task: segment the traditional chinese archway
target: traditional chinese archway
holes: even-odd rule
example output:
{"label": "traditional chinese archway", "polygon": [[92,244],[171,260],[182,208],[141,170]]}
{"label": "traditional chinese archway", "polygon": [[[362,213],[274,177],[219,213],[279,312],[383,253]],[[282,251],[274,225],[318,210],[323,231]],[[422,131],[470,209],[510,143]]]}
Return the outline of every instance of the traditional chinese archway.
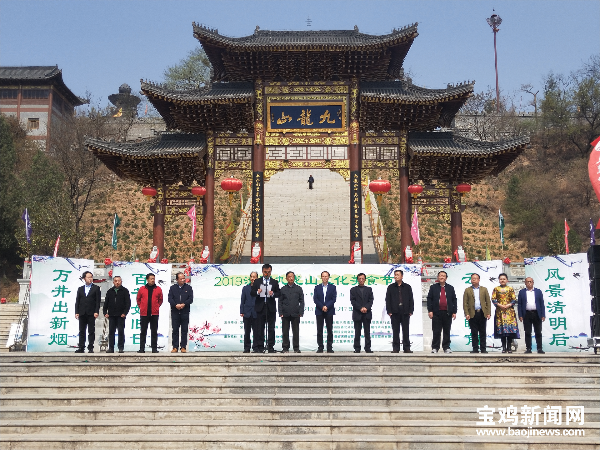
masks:
{"label": "traditional chinese archway", "polygon": [[[176,132],[135,144],[88,140],[88,147],[117,174],[146,185],[165,188],[180,183],[186,188],[195,181],[205,186],[207,192],[203,200],[203,240],[214,259],[214,181],[224,172],[238,171],[252,183],[252,243],[259,246],[264,260],[264,182],[277,171],[296,168],[325,168],[339,172],[350,182],[350,239],[348,251],[357,243],[362,247],[362,202],[361,181],[363,169],[389,169],[400,181],[401,244],[403,248],[410,245],[411,200],[407,186],[420,182],[428,187],[414,203],[419,212],[444,215],[451,224],[452,252],[462,243],[462,206],[456,186],[462,183],[475,183],[490,175],[497,175],[521,153],[529,141],[525,138],[497,143],[479,142],[436,130],[449,126],[459,109],[473,92],[473,83],[449,85],[444,89],[427,89],[415,85],[403,75],[402,62],[418,33],[416,24],[379,36],[360,33],[358,29],[337,31],[271,31],[256,29],[253,35],[241,38],[226,37],[211,29],[193,23],[193,32],[205,51],[213,67],[211,84],[203,88],[182,91],[143,81],[140,88],[165,120],[167,127]],[[158,197],[155,203],[155,245],[165,248],[160,237],[160,214],[171,214],[161,208]],[[166,146],[164,136],[184,136],[185,144]]]}

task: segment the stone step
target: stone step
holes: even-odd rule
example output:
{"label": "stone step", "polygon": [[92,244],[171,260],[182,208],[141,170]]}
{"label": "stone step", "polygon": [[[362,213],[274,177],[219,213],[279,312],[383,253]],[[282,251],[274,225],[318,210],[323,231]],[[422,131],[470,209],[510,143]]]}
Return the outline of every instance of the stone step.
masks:
{"label": "stone step", "polygon": [[[399,435],[412,434],[418,429],[424,435],[474,435],[476,429],[482,427],[474,421],[441,420],[437,421],[427,420],[334,420],[327,419],[315,420],[208,420],[189,418],[177,420],[160,419],[156,420],[94,420],[87,423],[71,424],[58,420],[38,420],[32,423],[24,423],[18,420],[0,420],[0,434],[21,434],[25,435],[36,434],[104,434],[108,432],[124,434],[139,433],[158,435],[171,433],[175,427],[181,434],[233,434],[244,428],[247,435],[261,434],[280,435],[298,434],[307,435],[344,435],[349,436],[380,435]],[[585,437],[600,437],[600,423],[585,421],[584,425],[576,424],[568,424],[569,428],[573,427],[585,430]],[[535,426],[539,429],[552,429],[557,425],[547,426],[542,423]],[[496,424],[489,429],[506,429],[507,425]]]}
{"label": "stone step", "polygon": [[274,450],[340,448],[346,450],[373,449],[379,450],[426,449],[463,450],[467,448],[493,450],[497,450],[534,448],[538,450],[585,450],[598,448],[597,437],[565,436],[534,436],[525,438],[520,436],[457,436],[453,433],[446,435],[424,435],[418,430],[409,435],[364,435],[357,439],[356,435],[331,435],[323,434],[317,435],[295,434],[280,435],[260,434],[249,436],[245,434],[194,434],[182,433],[171,429],[172,434],[121,434],[117,433],[95,434],[0,434],[0,441],[12,450],[30,450],[34,449],[55,450],[66,448],[120,450],[124,448],[149,449],[174,449],[181,450],[192,449],[199,450],[220,448],[227,449],[246,449],[255,448]]}
{"label": "stone step", "polygon": [[[208,410],[202,405],[189,406],[185,405],[164,406],[150,405],[133,405],[115,400],[111,407],[102,407],[91,405],[60,406],[52,405],[45,407],[23,406],[3,406],[0,412],[0,420],[24,421],[41,420],[59,420],[68,422],[83,420],[87,421],[100,420],[122,420],[124,414],[130,420],[186,420],[194,417],[206,420],[355,420],[427,420],[431,421],[446,420],[459,420],[476,422],[480,420],[476,407],[433,407],[429,406],[397,407],[373,407],[363,406],[359,408],[348,406],[331,406],[321,407],[316,410],[311,406],[246,406],[242,409],[237,406],[212,406]],[[600,422],[600,408],[585,408],[585,422]],[[563,409],[562,421],[566,421],[566,414]]]}
{"label": "stone step", "polygon": [[472,388],[470,393],[442,392],[403,393],[401,396],[390,393],[371,393],[354,390],[349,393],[331,393],[325,392],[292,394],[279,392],[234,394],[221,392],[201,394],[195,393],[153,392],[128,390],[124,393],[92,392],[87,389],[79,391],[75,397],[72,392],[51,393],[37,393],[23,388],[22,392],[3,394],[0,398],[0,407],[30,406],[34,407],[67,406],[83,406],[110,407],[121,404],[146,406],[150,405],[163,407],[182,406],[196,407],[200,404],[207,408],[217,406],[236,406],[241,409],[251,406],[309,406],[315,408],[321,408],[334,406],[347,407],[424,407],[467,407],[476,408],[485,405],[497,408],[512,405],[519,406],[528,405],[544,407],[549,404],[553,406],[583,406],[587,408],[600,408],[600,395],[596,389],[583,392],[554,394],[550,398],[547,394],[527,389],[517,397],[511,387],[509,395],[506,389],[501,393],[492,395],[485,387],[485,396],[473,398]]}
{"label": "stone step", "polygon": [[[408,383],[392,382],[376,385],[345,382],[338,383],[328,382],[319,383],[295,382],[288,385],[276,382],[247,383],[243,380],[231,383],[202,384],[199,378],[194,385],[193,379],[176,385],[172,382],[162,383],[146,381],[135,382],[119,380],[117,384],[114,378],[109,381],[89,383],[83,382],[48,383],[43,381],[26,383],[4,382],[0,387],[0,393],[5,394],[25,392],[46,393],[58,393],[76,390],[86,390],[90,392],[102,392],[108,395],[125,392],[153,392],[185,394],[226,393],[242,395],[250,393],[306,394],[319,392],[338,394],[357,392],[375,394],[383,391],[390,395],[403,395],[409,393],[441,394],[452,393],[469,395],[473,389],[473,384],[453,383]],[[530,392],[539,395],[593,395],[600,392],[596,384],[574,384],[564,383],[532,384],[514,383],[511,379],[509,388],[515,396]],[[500,394],[506,390],[506,381],[499,385],[485,385],[486,393],[490,395]]]}
{"label": "stone step", "polygon": [[126,382],[133,379],[139,385],[169,386],[176,385],[205,384],[226,386],[231,385],[252,387],[264,384],[294,385],[298,384],[340,386],[345,383],[349,386],[366,385],[373,387],[414,386],[419,385],[467,387],[480,383],[491,386],[502,383],[507,379],[518,381],[519,385],[528,385],[535,384],[537,388],[548,385],[567,385],[581,387],[600,384],[599,374],[579,374],[575,377],[567,373],[546,373],[542,374],[514,373],[507,369],[487,374],[483,380],[480,373],[445,374],[441,371],[437,374],[406,372],[366,373],[346,372],[326,373],[304,372],[269,372],[201,373],[196,371],[148,373],[139,369],[135,372],[124,372],[116,370],[104,373],[49,373],[43,372],[14,374],[4,369],[0,376],[0,384],[6,386],[10,383],[20,385],[33,385],[74,383],[74,385],[87,382],[96,385],[114,383],[115,378]]}
{"label": "stone step", "polygon": [[[390,362],[312,362],[289,362],[285,364],[274,365],[268,361],[255,363],[247,362],[197,362],[193,359],[156,364],[151,361],[131,362],[125,359],[115,359],[105,361],[97,360],[95,362],[59,362],[50,364],[41,362],[2,362],[3,372],[9,372],[15,376],[24,373],[31,374],[43,372],[48,374],[70,372],[103,374],[115,371],[126,373],[145,371],[147,366],[152,365],[153,373],[175,373],[193,371],[198,374],[253,373],[267,370],[271,373],[301,373],[338,374],[348,372],[353,374],[372,373],[379,373],[383,374],[400,372],[410,374],[494,374],[502,372],[509,372],[515,374],[541,375],[552,374],[600,374],[600,364],[550,363],[503,362],[475,363],[434,362],[430,363]],[[11,355],[15,359],[15,353]]]}

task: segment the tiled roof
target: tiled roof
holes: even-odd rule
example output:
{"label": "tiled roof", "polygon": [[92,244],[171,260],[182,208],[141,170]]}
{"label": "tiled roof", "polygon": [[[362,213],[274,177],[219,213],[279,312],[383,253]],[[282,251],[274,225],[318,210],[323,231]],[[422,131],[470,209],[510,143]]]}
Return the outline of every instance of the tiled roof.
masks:
{"label": "tiled roof", "polygon": [[382,81],[378,82],[360,82],[360,93],[361,99],[376,99],[387,100],[397,102],[432,101],[434,102],[447,101],[472,94],[474,87],[474,82],[463,83],[456,85],[450,85],[445,89],[430,89],[414,85],[405,81]]}
{"label": "tiled roof", "polygon": [[422,155],[438,155],[467,156],[490,156],[523,147],[530,142],[529,136],[520,137],[512,139],[495,142],[490,142],[480,141],[458,136],[451,132],[410,132],[408,139],[408,145],[415,154]]}
{"label": "tiled roof", "polygon": [[144,93],[183,103],[201,103],[224,102],[229,102],[233,100],[244,101],[252,101],[254,93],[252,83],[247,82],[213,83],[209,86],[203,88],[191,90],[190,89],[182,90],[170,89],[162,85],[141,80],[141,89]]}
{"label": "tiled roof", "polygon": [[32,84],[52,84],[75,106],[83,105],[86,101],[75,95],[65,84],[62,77],[62,70],[55,66],[2,66],[0,69],[0,86],[5,86],[20,81],[28,82]]}
{"label": "tiled roof", "polygon": [[204,134],[188,133],[163,132],[156,137],[141,140],[141,141],[123,143],[91,138],[86,139],[86,146],[97,149],[104,153],[115,155],[124,156],[133,159],[166,158],[191,156],[195,157],[201,154],[206,144]]}
{"label": "tiled roof", "polygon": [[204,39],[220,43],[227,47],[238,49],[259,49],[284,46],[297,49],[301,48],[318,46],[323,47],[338,47],[342,46],[356,48],[367,48],[410,38],[414,39],[417,35],[417,23],[402,28],[385,35],[371,35],[359,32],[357,28],[353,30],[293,31],[260,30],[258,26],[253,35],[237,38],[220,35],[217,30],[208,28],[193,22],[194,35],[200,40]]}

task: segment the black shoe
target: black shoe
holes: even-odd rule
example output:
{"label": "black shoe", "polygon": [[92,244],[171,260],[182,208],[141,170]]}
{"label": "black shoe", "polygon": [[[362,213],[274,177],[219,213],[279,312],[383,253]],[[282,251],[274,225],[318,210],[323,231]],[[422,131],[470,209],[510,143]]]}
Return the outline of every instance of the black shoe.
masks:
{"label": "black shoe", "polygon": [[89,353],[94,353],[94,350],[93,349],[89,349],[88,352]]}
{"label": "black shoe", "polygon": [[[282,350],[281,353],[289,353],[289,351],[287,350]],[[270,350],[269,353],[272,353]]]}
{"label": "black shoe", "polygon": [[253,350],[252,353],[258,353],[256,354],[260,353],[260,354],[264,353],[264,350]]}
{"label": "black shoe", "polygon": [[488,353],[487,350],[481,350],[482,355],[483,354],[487,354]]}
{"label": "black shoe", "polygon": [[399,353],[399,350],[392,350],[391,354],[392,353]]}
{"label": "black shoe", "polygon": [[354,350],[354,353],[360,353],[360,350]]}
{"label": "black shoe", "polygon": [[365,349],[365,353],[372,353],[374,352],[370,349],[366,350]]}
{"label": "black shoe", "polygon": [[319,349],[315,352],[318,353],[323,353],[323,349]]}
{"label": "black shoe", "polygon": [[244,349],[243,353],[250,353],[250,350],[248,349]]}
{"label": "black shoe", "polygon": [[402,351],[405,353],[413,353],[413,351],[409,349],[407,350]]}
{"label": "black shoe", "polygon": [[331,349],[327,350],[327,353],[333,353],[335,352]]}
{"label": "black shoe", "polygon": [[118,352],[119,353],[124,353],[124,350],[123,349],[119,349]]}
{"label": "black shoe", "polygon": [[268,349],[267,352],[270,353],[277,353],[277,351],[275,349],[271,348],[272,349]]}
{"label": "black shoe", "polygon": [[299,350],[294,350],[294,353],[301,353],[301,351]]}
{"label": "black shoe", "polygon": [[508,350],[504,349],[503,348],[502,353],[507,353],[507,351]]}
{"label": "black shoe", "polygon": [[537,353],[540,354],[545,354],[545,351],[542,350],[538,350]]}
{"label": "black shoe", "polygon": [[84,353],[84,350],[82,349],[79,349],[75,350],[75,353]]}
{"label": "black shoe", "polygon": [[137,353],[145,353],[145,350],[141,349],[142,350],[138,350]]}
{"label": "black shoe", "polygon": [[159,353],[159,351],[155,349],[154,350],[153,348],[152,353]]}
{"label": "black shoe", "polygon": [[525,349],[527,350],[523,353],[527,354],[531,354],[532,352],[532,350],[530,349]]}
{"label": "black shoe", "polygon": [[480,353],[479,352],[478,350],[473,350],[469,353],[476,354]]}
{"label": "black shoe", "polygon": [[105,352],[108,353],[114,353],[114,349],[109,349]]}

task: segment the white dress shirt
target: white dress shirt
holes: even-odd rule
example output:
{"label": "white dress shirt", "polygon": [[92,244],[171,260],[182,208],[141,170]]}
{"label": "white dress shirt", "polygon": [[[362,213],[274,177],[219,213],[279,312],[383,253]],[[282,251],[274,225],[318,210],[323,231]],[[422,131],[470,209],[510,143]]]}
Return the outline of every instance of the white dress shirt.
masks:
{"label": "white dress shirt", "polygon": [[474,294],[475,303],[474,304],[475,310],[477,310],[481,309],[480,296],[480,291],[479,287],[472,287]]}
{"label": "white dress shirt", "polygon": [[531,290],[526,290],[526,310],[530,311],[534,311],[537,310],[535,300],[535,293],[533,289]]}

